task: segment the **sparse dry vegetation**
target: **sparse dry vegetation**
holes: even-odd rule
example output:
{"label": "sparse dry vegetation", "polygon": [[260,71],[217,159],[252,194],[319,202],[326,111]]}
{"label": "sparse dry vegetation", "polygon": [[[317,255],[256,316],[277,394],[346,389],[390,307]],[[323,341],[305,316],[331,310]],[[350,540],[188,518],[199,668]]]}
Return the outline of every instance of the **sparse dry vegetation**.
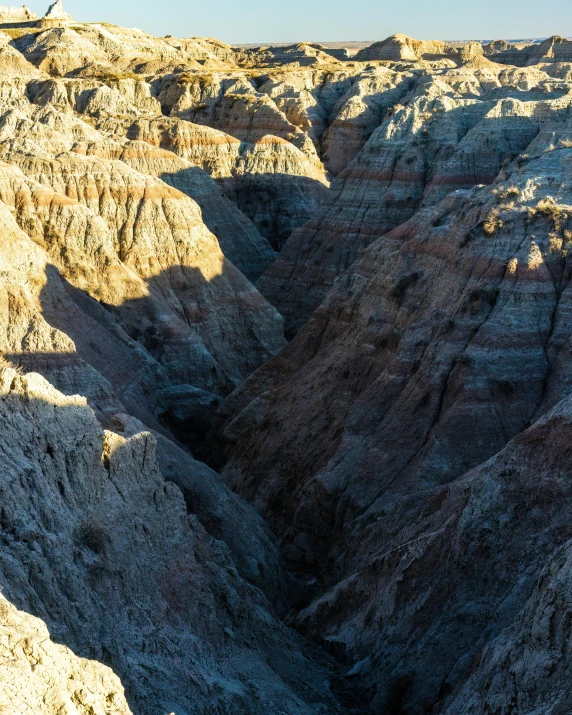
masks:
{"label": "sparse dry vegetation", "polygon": [[43,31],[42,29],[38,29],[30,27],[19,27],[7,28],[2,28],[2,32],[11,37],[13,40],[18,39],[26,35],[32,34],[36,35]]}
{"label": "sparse dry vegetation", "polygon": [[549,242],[549,249],[550,253],[557,254],[561,254],[563,246],[564,240],[563,238],[555,234],[550,234],[548,238]]}
{"label": "sparse dry vegetation", "polygon": [[555,202],[554,197],[548,196],[538,202],[535,207],[529,209],[529,216],[541,215],[549,218],[552,222],[555,231],[560,231],[562,228],[562,224],[568,219],[568,214],[565,208]]}
{"label": "sparse dry vegetation", "polygon": [[9,368],[16,371],[19,374],[23,376],[24,372],[22,368],[19,364],[11,362],[1,351],[0,353],[0,369],[5,369]]}
{"label": "sparse dry vegetation", "polygon": [[217,82],[213,74],[201,72],[194,73],[192,72],[182,72],[177,77],[177,82],[179,85],[186,84],[198,84],[203,90],[212,86],[216,86]]}
{"label": "sparse dry vegetation", "polygon": [[133,72],[129,71],[125,71],[119,72],[110,72],[100,73],[93,75],[93,78],[103,82],[114,81],[119,81],[129,79],[137,80],[141,81],[144,80],[144,77]]}
{"label": "sparse dry vegetation", "polygon": [[520,191],[517,186],[512,186],[495,189],[493,193],[496,195],[498,200],[502,201],[506,200],[510,198],[516,198],[520,195]]}
{"label": "sparse dry vegetation", "polygon": [[492,209],[489,213],[483,223],[483,230],[486,235],[492,235],[503,226],[503,222],[497,209]]}

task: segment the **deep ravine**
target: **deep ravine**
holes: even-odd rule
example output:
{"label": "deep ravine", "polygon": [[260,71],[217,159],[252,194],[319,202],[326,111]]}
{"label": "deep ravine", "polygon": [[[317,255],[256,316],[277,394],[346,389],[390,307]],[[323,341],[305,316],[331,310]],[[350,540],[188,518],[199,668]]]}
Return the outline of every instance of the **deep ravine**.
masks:
{"label": "deep ravine", "polygon": [[507,715],[563,715],[570,710],[571,543],[572,307],[570,286],[572,233],[572,42],[557,36],[519,48],[505,42],[450,44],[395,35],[354,53],[306,42],[282,47],[233,47],[209,38],[153,37],[139,30],[74,20],[57,0],[42,19],[26,8],[0,9],[0,711],[59,715]]}

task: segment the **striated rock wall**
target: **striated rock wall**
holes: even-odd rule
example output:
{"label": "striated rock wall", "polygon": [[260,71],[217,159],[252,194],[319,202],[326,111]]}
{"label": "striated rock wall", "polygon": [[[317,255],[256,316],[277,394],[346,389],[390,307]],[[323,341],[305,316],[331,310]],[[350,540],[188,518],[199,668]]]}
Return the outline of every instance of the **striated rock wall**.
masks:
{"label": "striated rock wall", "polygon": [[[568,630],[570,359],[571,128],[569,42],[557,37],[520,49],[501,42],[450,45],[395,36],[364,49],[355,60],[312,43],[240,50],[208,38],[160,38],[102,23],[71,23],[57,2],[43,28],[15,22],[0,37],[0,455],[0,578],[7,601],[0,602],[0,706],[60,715],[64,712],[362,714],[556,715],[569,709]],[[11,687],[28,673],[24,688]]]}
{"label": "striated rock wall", "polygon": [[[560,83],[542,72],[508,71],[499,68],[494,72],[487,70],[450,72],[444,79],[424,76],[419,78],[405,105],[398,107],[373,134],[360,154],[334,181],[328,198],[315,218],[292,234],[278,259],[257,283],[261,291],[285,315],[287,331],[292,335],[318,306],[337,277],[347,269],[368,245],[411,217],[419,207],[435,204],[451,191],[492,182],[505,162],[524,150],[546,122],[568,120],[570,100]],[[525,94],[530,98],[525,102],[515,97]]]}
{"label": "striated rock wall", "polygon": [[353,663],[352,673],[361,678],[373,710],[387,711],[399,701],[403,712],[414,713],[423,708],[453,714],[506,708],[508,712],[565,711],[568,703],[565,633],[566,563],[570,533],[566,524],[569,414],[570,184],[569,124],[567,111],[544,121],[525,151],[500,172],[493,185],[455,191],[435,206],[422,208],[408,221],[374,241],[334,285],[324,301],[288,347],[227,400],[228,420],[224,431],[232,455],[224,470],[233,485],[259,509],[282,539],[282,554],[292,568],[320,579],[324,590],[295,619],[302,631]]}

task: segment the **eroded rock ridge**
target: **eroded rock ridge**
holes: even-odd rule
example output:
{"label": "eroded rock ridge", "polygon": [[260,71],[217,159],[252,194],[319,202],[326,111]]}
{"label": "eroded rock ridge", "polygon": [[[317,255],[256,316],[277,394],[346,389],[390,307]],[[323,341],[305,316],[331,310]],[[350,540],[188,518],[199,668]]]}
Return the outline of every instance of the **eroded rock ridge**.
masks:
{"label": "eroded rock ridge", "polygon": [[397,34],[356,53],[306,42],[280,47],[237,48],[209,38],[155,38],[140,30],[75,21],[57,0],[40,19],[24,7],[0,9],[0,710],[55,715],[202,714],[375,715],[563,715],[570,710],[571,543],[572,305],[572,42],[557,36],[532,44],[419,41]]}

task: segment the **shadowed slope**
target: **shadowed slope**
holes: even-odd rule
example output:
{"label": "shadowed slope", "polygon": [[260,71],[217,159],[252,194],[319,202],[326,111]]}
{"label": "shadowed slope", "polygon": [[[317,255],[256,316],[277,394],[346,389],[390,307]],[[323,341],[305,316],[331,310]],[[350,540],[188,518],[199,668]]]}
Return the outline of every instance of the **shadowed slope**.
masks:
{"label": "shadowed slope", "polygon": [[[570,200],[568,124],[547,124],[529,149],[531,155],[514,162],[493,186],[457,192],[374,242],[343,276],[294,340],[227,400],[230,419],[223,433],[232,446],[225,474],[270,522],[282,540],[282,553],[294,569],[319,577],[325,591],[295,621],[320,642],[347,656],[370,685],[374,708],[385,709],[403,686],[403,713],[446,705],[445,697],[470,674],[470,661],[523,607],[545,562],[570,533],[564,523],[568,500],[566,448],[570,384]],[[540,702],[543,691],[555,700],[565,672],[559,668],[534,702]],[[523,432],[562,397],[561,410]],[[481,463],[476,477],[462,475]],[[485,461],[512,441],[492,463]]]}
{"label": "shadowed slope", "polygon": [[[134,712],[151,715],[158,712],[209,713],[214,706],[222,713],[250,712],[264,714],[277,703],[288,712],[304,715],[337,708],[327,688],[328,669],[318,663],[319,655],[274,618],[262,594],[239,578],[226,545],[207,536],[196,518],[188,515],[181,491],[162,477],[155,462],[155,441],[149,433],[140,433],[128,439],[102,430],[82,397],[64,397],[38,375],[19,376],[11,369],[0,370],[0,412],[2,416],[2,510],[1,577],[6,596],[21,609],[44,619],[54,639],[71,647],[75,653],[105,662],[121,677]],[[287,653],[287,666],[277,653]]]}

